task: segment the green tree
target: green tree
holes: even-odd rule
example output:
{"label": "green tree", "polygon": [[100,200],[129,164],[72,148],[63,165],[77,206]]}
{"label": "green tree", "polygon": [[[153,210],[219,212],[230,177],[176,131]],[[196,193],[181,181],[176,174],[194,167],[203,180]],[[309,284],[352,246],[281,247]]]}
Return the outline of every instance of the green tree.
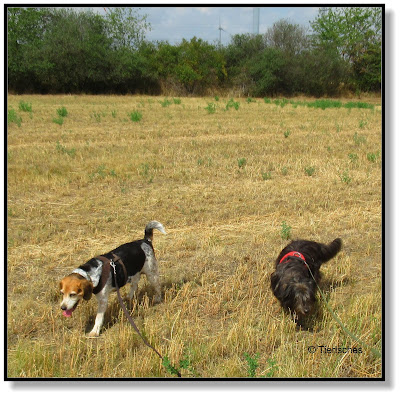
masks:
{"label": "green tree", "polygon": [[38,56],[38,52],[41,50],[44,36],[45,29],[49,22],[49,14],[47,8],[31,8],[11,7],[7,9],[7,21],[8,35],[7,39],[8,61],[8,80],[9,88],[18,92],[25,91],[35,91],[40,84],[37,80],[35,71],[39,68],[47,70],[50,66],[46,60]]}
{"label": "green tree", "polygon": [[299,25],[290,23],[287,19],[282,19],[275,23],[269,28],[265,34],[265,41],[267,46],[278,49],[289,56],[297,55],[304,51],[309,49],[309,37],[308,39],[306,28]]}
{"label": "green tree", "polygon": [[175,47],[165,42],[159,44],[158,65],[161,76],[167,81],[169,86],[186,94],[203,94],[207,89],[219,86],[227,76],[225,68],[225,60],[221,52],[214,46],[205,41],[195,37],[188,41],[183,39],[181,43]]}
{"label": "green tree", "polygon": [[350,64],[352,69],[354,82],[359,89],[379,89],[381,79],[380,75],[382,26],[382,9],[378,7],[334,7],[332,8],[321,8],[317,17],[311,24],[314,32],[314,43],[317,47],[330,48],[331,51],[336,50],[338,55]]}
{"label": "green tree", "polygon": [[113,41],[113,46],[118,49],[124,48],[129,49],[138,49],[145,39],[145,35],[148,30],[151,30],[151,26],[147,21],[147,15],[143,15],[139,14],[140,8],[126,7],[111,7],[107,9],[107,13],[105,17],[108,26],[107,31],[108,35]]}

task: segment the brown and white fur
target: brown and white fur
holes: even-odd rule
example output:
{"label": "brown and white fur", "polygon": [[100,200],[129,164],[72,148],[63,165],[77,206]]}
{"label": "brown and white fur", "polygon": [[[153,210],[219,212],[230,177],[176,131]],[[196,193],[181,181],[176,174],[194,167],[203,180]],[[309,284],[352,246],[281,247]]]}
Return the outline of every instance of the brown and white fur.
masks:
{"label": "brown and white fur", "polygon": [[[126,282],[131,284],[129,296],[131,301],[137,290],[141,274],[145,274],[150,283],[155,290],[154,302],[161,302],[161,288],[159,279],[158,266],[152,245],[153,229],[158,229],[161,233],[166,234],[165,230],[162,224],[156,221],[151,221],[146,225],[144,239],[138,240],[124,244],[101,256],[111,259],[116,255],[124,262],[128,278]],[[76,269],[69,275],[63,278],[60,282],[60,290],[62,297],[61,308],[65,317],[71,317],[73,312],[81,300],[89,300],[93,294],[93,290],[98,284],[101,277],[103,266],[103,261],[95,257],[90,260]],[[110,292],[116,290],[111,271],[105,285],[96,295],[98,305],[98,309],[94,326],[88,337],[95,337],[99,336],[107,306]],[[117,280],[119,286],[122,271],[117,272]]]}

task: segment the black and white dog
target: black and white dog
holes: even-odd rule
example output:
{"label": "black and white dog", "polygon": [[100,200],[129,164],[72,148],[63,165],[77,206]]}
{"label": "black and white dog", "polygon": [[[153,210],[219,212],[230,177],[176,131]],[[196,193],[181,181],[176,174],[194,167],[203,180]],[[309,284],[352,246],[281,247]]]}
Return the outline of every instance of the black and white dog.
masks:
{"label": "black and white dog", "polygon": [[[116,283],[120,288],[127,283],[131,284],[129,298],[132,299],[137,290],[141,274],[145,274],[155,290],[154,302],[161,302],[161,288],[159,279],[158,266],[152,244],[153,230],[156,229],[166,235],[165,229],[162,224],[156,221],[151,221],[146,225],[144,239],[138,240],[124,244],[109,252],[91,259],[76,269],[69,275],[60,281],[60,290],[63,297],[61,308],[65,317],[70,317],[81,299],[89,300],[94,293],[98,302],[98,310],[93,328],[88,337],[98,337],[103,323],[110,292],[116,290]],[[115,267],[116,273],[113,277],[114,268],[110,268],[110,264]]]}

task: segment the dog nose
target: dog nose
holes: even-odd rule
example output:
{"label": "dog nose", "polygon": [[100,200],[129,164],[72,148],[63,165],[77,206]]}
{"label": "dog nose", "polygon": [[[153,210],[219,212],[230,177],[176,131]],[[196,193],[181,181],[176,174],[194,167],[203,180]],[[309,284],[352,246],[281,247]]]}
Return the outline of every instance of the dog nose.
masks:
{"label": "dog nose", "polygon": [[61,305],[61,309],[65,311],[67,309],[65,305]]}

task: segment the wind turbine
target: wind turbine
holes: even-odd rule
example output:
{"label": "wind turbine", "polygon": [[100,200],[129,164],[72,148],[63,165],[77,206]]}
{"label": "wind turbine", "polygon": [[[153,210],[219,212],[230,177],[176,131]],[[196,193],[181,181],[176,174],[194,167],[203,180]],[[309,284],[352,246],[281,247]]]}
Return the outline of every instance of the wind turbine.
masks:
{"label": "wind turbine", "polygon": [[221,31],[227,32],[225,31],[227,30],[225,30],[221,27],[221,23],[220,18],[219,16],[219,29],[218,27],[219,33],[219,46],[221,46]]}

